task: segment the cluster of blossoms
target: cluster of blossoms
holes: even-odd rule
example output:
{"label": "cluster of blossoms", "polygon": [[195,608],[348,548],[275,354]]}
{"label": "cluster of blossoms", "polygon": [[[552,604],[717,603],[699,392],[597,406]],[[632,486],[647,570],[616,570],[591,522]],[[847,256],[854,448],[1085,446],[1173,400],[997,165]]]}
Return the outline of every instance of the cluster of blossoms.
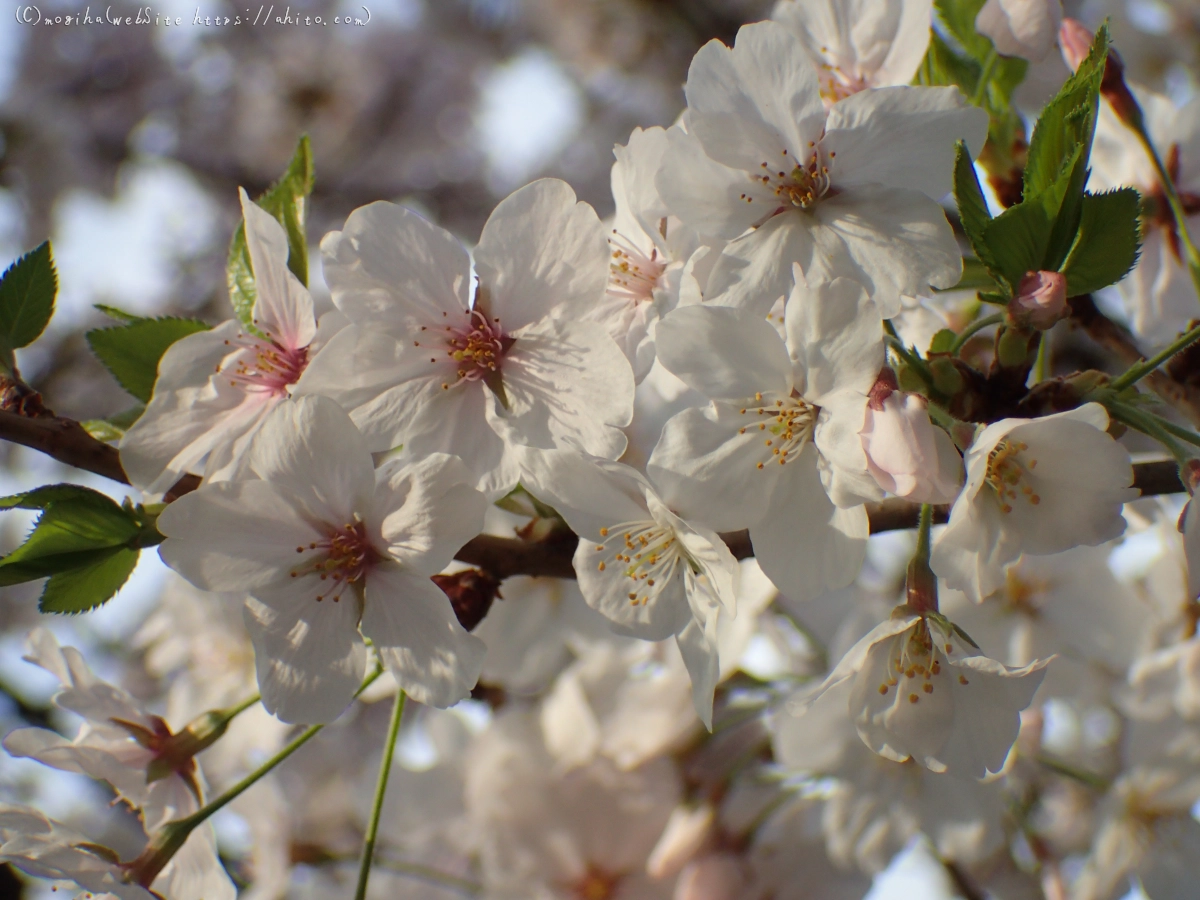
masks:
{"label": "cluster of blossoms", "polygon": [[[941,202],[952,189],[957,146],[979,154],[988,138],[989,114],[954,87],[913,86],[932,33],[929,0],[783,0],[770,21],[743,26],[731,47],[713,40],[694,56],[677,124],[635,131],[616,155],[610,224],[557,179],[534,181],[499,203],[472,249],[410,208],[380,201],[358,209],[319,245],[333,308],[324,311],[289,267],[289,234],[271,213],[240,195],[256,300],[250,316],[177,340],[162,357],[152,400],[119,444],[123,469],[148,501],[171,499],[157,515],[161,559],[180,576],[141,635],[149,670],[172,684],[165,719],[90,673],[78,653],[37,630],[28,657],[62,682],[55,703],[85,720],[74,740],[34,728],[8,734],[7,751],[107,782],[152,837],[204,809],[208,778],[225,788],[285,742],[288,724],[334,725],[336,740],[314,745],[233,805],[255,840],[239,869],[261,898],[346,894],[380,727],[374,700],[398,689],[422,707],[408,722],[434,748],[425,768],[399,766],[382,818],[377,896],[435,897],[448,887],[493,898],[748,900],[858,897],[904,847],[935,865],[928,894],[1114,900],[1136,879],[1153,900],[1187,896],[1198,872],[1199,733],[1200,506],[1179,509],[1138,496],[1130,455],[1099,401],[960,420],[904,379],[908,337],[954,322],[964,255]],[[27,807],[0,807],[0,861],[120,899],[220,900],[237,894],[206,823],[168,853],[154,840],[131,862]],[[1198,310],[1174,221],[1137,136],[1110,112],[1099,113],[1092,189],[1135,185],[1153,200],[1141,262],[1120,287],[1136,335],[1170,340]],[[570,546],[576,579],[511,576],[483,620],[466,621],[456,600],[473,589],[453,558],[477,535],[513,536],[534,547]],[[1002,56],[1046,57],[1062,23],[1057,3],[987,0],[975,21]],[[1006,328],[1041,333],[1065,316],[1066,276],[1031,270],[1010,302]],[[1182,189],[1200,123],[1162,98],[1139,95]],[[871,544],[871,511],[886,497],[923,506],[918,540]],[[1154,548],[1115,575],[1109,557],[1128,547]],[[264,710],[233,719],[256,678]],[[492,702],[484,725],[462,713],[471,697]],[[203,482],[176,500],[166,493],[189,472]],[[948,507],[944,527],[930,527],[933,505]],[[376,665],[392,676],[361,692]]]}

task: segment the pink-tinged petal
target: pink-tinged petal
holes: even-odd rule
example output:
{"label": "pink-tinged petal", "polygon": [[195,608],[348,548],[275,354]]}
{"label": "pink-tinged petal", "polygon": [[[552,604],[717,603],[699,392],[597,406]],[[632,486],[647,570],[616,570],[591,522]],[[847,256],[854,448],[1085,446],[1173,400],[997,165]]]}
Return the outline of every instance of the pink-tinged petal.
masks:
{"label": "pink-tinged petal", "polygon": [[448,564],[459,549],[482,530],[487,499],[472,486],[476,479],[458,457],[435,453],[420,458],[404,457],[387,463],[379,470],[373,509],[367,525],[380,533],[387,554],[407,569],[424,576],[436,574]]}
{"label": "pink-tinged petal", "polygon": [[444,318],[460,317],[469,304],[470,260],[461,243],[449,233],[406,208],[388,202],[375,202],[352,212],[341,232],[327,233],[321,244],[324,276],[336,305],[351,322],[374,331],[382,330],[400,340],[411,339],[411,334]]}
{"label": "pink-tinged petal", "polygon": [[374,493],[374,471],[371,457],[364,439],[344,410],[331,399],[316,395],[301,397],[277,407],[263,424],[255,438],[249,457],[250,466],[260,478],[300,499],[312,515],[335,527],[352,522],[355,514],[365,507]]}
{"label": "pink-tinged petal", "polygon": [[315,523],[304,520],[305,509],[298,499],[264,481],[207,484],[170,504],[157,521],[158,528],[168,538],[158,549],[164,562],[202,590],[247,592],[275,583],[287,583],[298,558],[296,548],[327,537]]}
{"label": "pink-tinged petal", "polygon": [[778,200],[760,180],[751,180],[745,171],[724,165],[709,157],[698,139],[676,126],[667,130],[667,145],[655,180],[657,188],[667,206],[687,225],[701,234],[728,240],[743,234],[749,227],[771,215],[778,206]]}
{"label": "pink-tinged petal", "polygon": [[826,396],[814,434],[814,443],[820,455],[819,464],[822,482],[831,501],[840,508],[847,508],[882,499],[882,490],[870,472],[860,433],[864,425],[867,409],[867,397],[853,390],[841,390]]}
{"label": "pink-tinged petal", "polygon": [[820,138],[825,115],[813,67],[799,40],[784,27],[771,21],[742,26],[731,49],[714,39],[698,51],[691,64],[685,89],[688,102],[688,128],[702,142],[708,155],[723,164],[754,173],[764,161],[773,166],[790,161],[787,170],[811,155],[810,144]]}
{"label": "pink-tinged petal", "polygon": [[350,702],[366,671],[366,649],[358,631],[360,605],[348,591],[338,602],[298,599],[286,612],[249,599],[245,607],[245,622],[254,645],[257,676],[264,707],[284,722],[318,724],[335,720]]}
{"label": "pink-tinged petal", "polygon": [[373,641],[384,663],[406,693],[420,703],[441,708],[449,707],[468,696],[478,679],[486,649],[482,641],[465,631],[459,623],[445,594],[426,577],[409,573],[399,566],[386,563],[371,572],[368,578],[362,624],[363,633]]}
{"label": "pink-tinged petal", "polygon": [[956,87],[893,86],[858,92],[832,105],[821,147],[834,158],[830,165],[832,184],[837,188],[858,185],[872,185],[919,191],[937,202],[951,190],[956,142],[962,139],[973,154],[981,152],[987,134],[988,120],[985,110],[969,104]]}
{"label": "pink-tinged petal", "polygon": [[251,201],[244,189],[239,188],[245,228],[245,235],[255,281],[256,299],[252,314],[254,325],[268,337],[287,349],[299,349],[309,346],[316,333],[316,322],[312,300],[307,289],[287,267],[289,250],[286,232],[273,216]]}
{"label": "pink-tinged petal", "polygon": [[480,288],[478,305],[490,317],[499,318],[499,324],[509,335],[552,314],[582,315],[601,299],[607,286],[609,254],[605,231],[591,206],[579,200],[565,182],[555,179],[541,179],[516,191],[498,204],[485,224],[474,257]]}
{"label": "pink-tinged petal", "polygon": [[515,343],[504,360],[502,372],[507,408],[492,394],[489,398],[489,420],[496,432],[510,442],[542,449],[576,448],[593,455],[616,459],[625,450],[626,438],[621,429],[632,420],[634,388],[633,374],[628,361],[611,337],[595,326],[551,317],[518,332]]}
{"label": "pink-tinged petal", "polygon": [[792,387],[791,366],[786,347],[773,326],[764,319],[747,311],[724,307],[702,305],[676,309],[660,322],[656,335],[657,356],[664,366],[688,385],[710,399],[743,399],[753,397],[756,392],[776,392],[789,395]]}
{"label": "pink-tinged petal", "polygon": [[785,595],[796,601],[812,599],[827,591],[849,584],[858,574],[865,558],[868,527],[866,512],[861,506],[841,510],[831,502],[821,482],[815,449],[806,448],[800,458],[781,467],[785,472],[767,513],[761,521],[750,527],[750,538],[763,571]]}

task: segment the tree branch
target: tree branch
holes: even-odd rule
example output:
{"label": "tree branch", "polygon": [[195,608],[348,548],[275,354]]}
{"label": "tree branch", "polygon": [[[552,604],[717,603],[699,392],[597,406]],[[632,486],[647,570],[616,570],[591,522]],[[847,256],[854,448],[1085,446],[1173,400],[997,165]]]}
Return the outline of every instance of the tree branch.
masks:
{"label": "tree branch", "polygon": [[[53,416],[30,418],[0,410],[0,439],[36,449],[63,463],[100,475],[123,484],[129,483],[120,461],[117,449],[92,437],[74,420]],[[571,532],[557,531],[539,542],[483,534],[471,540],[455,555],[458,560],[480,568],[501,580],[516,575],[574,578],[572,558],[579,539]],[[871,533],[916,528],[920,506],[902,499],[892,498],[867,505]],[[1184,492],[1174,461],[1139,463],[1134,466],[1134,485],[1146,496]],[[721,534],[736,558],[741,559],[754,555],[747,531]],[[199,487],[200,479],[192,474],[181,479],[167,495],[168,502]],[[934,522],[941,523],[947,521],[949,506],[934,506]]]}

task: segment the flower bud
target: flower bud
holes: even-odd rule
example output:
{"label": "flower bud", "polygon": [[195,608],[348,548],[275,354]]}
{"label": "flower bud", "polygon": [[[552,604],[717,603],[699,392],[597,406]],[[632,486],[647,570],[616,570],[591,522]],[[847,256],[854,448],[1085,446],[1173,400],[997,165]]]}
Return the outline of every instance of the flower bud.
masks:
{"label": "flower bud", "polygon": [[917,502],[938,504],[953,501],[962,479],[962,461],[950,437],[930,421],[925,399],[919,395],[887,388],[888,377],[881,376],[871,391],[864,427],[860,433],[869,471],[881,488],[897,496]]}
{"label": "flower bud", "polygon": [[1014,322],[1020,326],[1041,331],[1047,330],[1070,313],[1066,300],[1067,279],[1062,273],[1050,271],[1030,271],[1024,275],[1019,285],[1017,294],[1009,304],[1009,313]]}
{"label": "flower bud", "polygon": [[1083,23],[1076,19],[1068,17],[1064,17],[1059,28],[1058,38],[1064,62],[1071,71],[1076,71],[1089,54],[1094,40],[1094,35]]}
{"label": "flower bud", "polygon": [[1032,62],[1038,62],[1045,58],[1054,44],[1062,19],[1061,0],[987,0],[976,17],[975,24],[978,32],[992,40],[998,52],[1005,56],[1024,58]]}

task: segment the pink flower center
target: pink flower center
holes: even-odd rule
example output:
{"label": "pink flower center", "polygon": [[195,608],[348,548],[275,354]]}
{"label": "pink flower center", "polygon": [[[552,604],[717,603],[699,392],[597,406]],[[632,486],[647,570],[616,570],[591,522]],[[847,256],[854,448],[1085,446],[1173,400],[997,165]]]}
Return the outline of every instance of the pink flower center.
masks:
{"label": "pink flower center", "polygon": [[827,63],[820,64],[819,89],[827,107],[839,101],[868,88],[870,84],[865,78],[845,71],[838,66]]}
{"label": "pink flower center", "polygon": [[295,552],[318,551],[318,554],[290,573],[293,578],[309,574],[318,574],[321,581],[331,580],[333,584],[325,593],[315,596],[318,602],[328,598],[338,602],[347,585],[359,584],[371,569],[381,558],[368,539],[365,524],[360,521],[347,524],[320,541],[310,543],[307,548],[298,546]]}
{"label": "pink flower center", "polygon": [[652,249],[649,256],[645,254],[624,237],[614,230],[608,242],[612,248],[608,292],[612,296],[629,300],[635,303],[652,300],[654,291],[659,285],[659,281],[666,268],[666,262],[658,257],[656,249]]}
{"label": "pink flower center", "polygon": [[514,342],[501,328],[498,317],[491,320],[481,311],[474,309],[466,313],[466,324],[456,328],[448,325],[446,334],[447,355],[457,363],[457,374],[460,380],[479,381],[500,370],[503,357]]}
{"label": "pink flower center", "polygon": [[[789,206],[807,209],[816,203],[830,191],[829,167],[822,163],[819,151],[814,143],[809,143],[813,153],[807,163],[802,163],[793,158],[786,149],[781,151],[782,163],[761,162],[761,174],[751,174],[750,179],[759,181],[770,189],[782,205],[777,212]],[[741,198],[747,202],[753,202],[751,196],[742,193]],[[831,161],[836,154],[832,151],[829,155]]]}
{"label": "pink flower center", "polygon": [[240,333],[231,341],[225,341],[227,345],[244,348],[235,361],[233,372],[229,374],[232,385],[237,386],[250,393],[265,393],[275,396],[287,395],[289,386],[298,381],[308,363],[308,348],[285,348],[275,341]]}

